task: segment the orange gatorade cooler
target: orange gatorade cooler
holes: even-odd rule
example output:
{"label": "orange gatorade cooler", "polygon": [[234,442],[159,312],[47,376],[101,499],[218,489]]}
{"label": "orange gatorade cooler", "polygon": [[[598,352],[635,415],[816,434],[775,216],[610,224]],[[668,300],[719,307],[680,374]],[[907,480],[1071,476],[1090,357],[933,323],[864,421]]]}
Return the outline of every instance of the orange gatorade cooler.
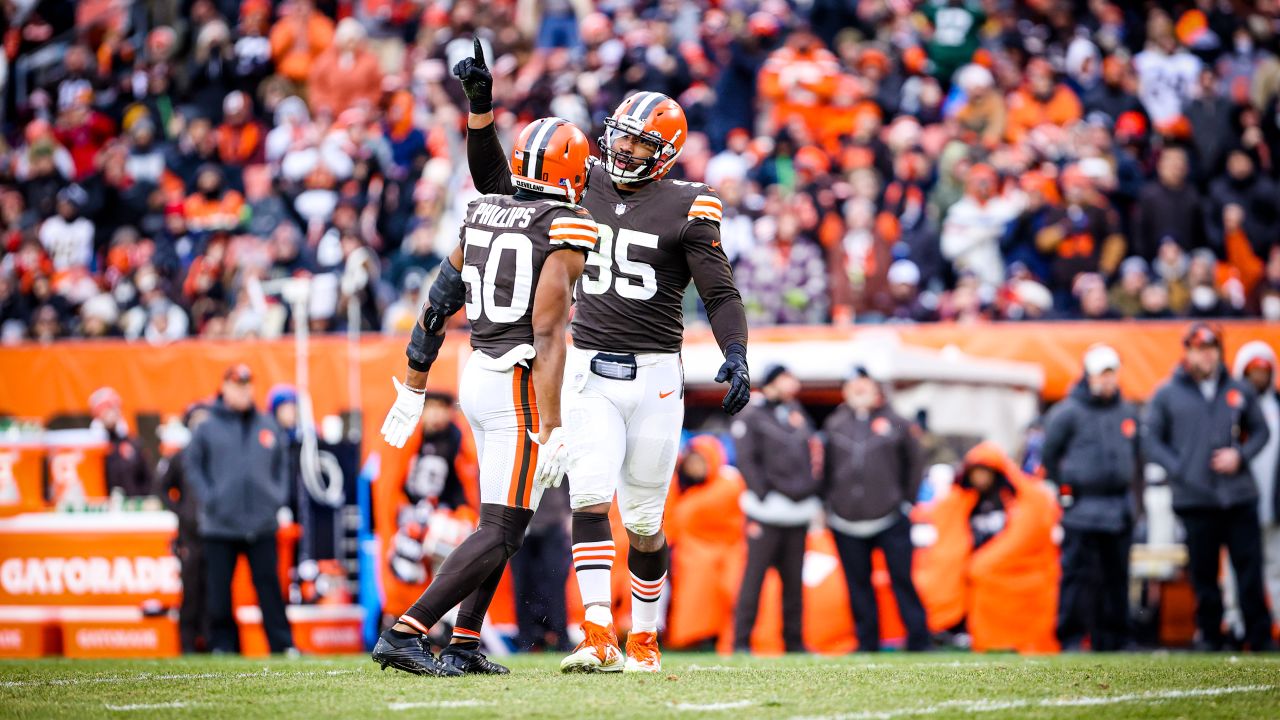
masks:
{"label": "orange gatorade cooler", "polygon": [[104,434],[87,429],[46,431],[44,436],[49,472],[50,498],[54,505],[105,499],[107,495],[105,476],[105,459],[109,445]]}
{"label": "orange gatorade cooler", "polygon": [[20,431],[14,428],[7,432],[0,433],[0,516],[39,510],[46,506],[42,474],[45,457],[45,447],[41,431]]}

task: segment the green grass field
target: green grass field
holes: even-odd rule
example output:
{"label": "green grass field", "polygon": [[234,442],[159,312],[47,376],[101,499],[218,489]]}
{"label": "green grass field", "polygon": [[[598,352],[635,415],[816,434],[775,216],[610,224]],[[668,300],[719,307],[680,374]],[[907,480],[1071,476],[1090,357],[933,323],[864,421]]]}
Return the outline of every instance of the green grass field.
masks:
{"label": "green grass field", "polygon": [[498,678],[429,679],[382,671],[364,657],[301,660],[187,659],[167,661],[0,661],[0,718],[339,718],[600,718],[659,717],[856,719],[930,717],[1037,718],[1280,718],[1280,657],[1172,654],[1033,658],[939,654],[922,656],[750,658],[668,653],[661,675],[563,676],[556,671],[556,656],[524,656],[510,660],[514,675]]}

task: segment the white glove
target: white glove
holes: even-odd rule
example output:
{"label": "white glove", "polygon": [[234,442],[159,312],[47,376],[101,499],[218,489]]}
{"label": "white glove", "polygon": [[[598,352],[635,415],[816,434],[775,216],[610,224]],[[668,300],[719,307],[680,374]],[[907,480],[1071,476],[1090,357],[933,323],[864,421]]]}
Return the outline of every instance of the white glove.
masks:
{"label": "white glove", "polygon": [[402,448],[410,435],[417,427],[424,408],[425,400],[425,391],[415,390],[401,383],[397,378],[393,377],[393,383],[396,390],[397,397],[384,422],[381,432],[387,443],[393,447]]}
{"label": "white glove", "polygon": [[535,483],[544,489],[559,487],[566,473],[568,452],[565,446],[565,433],[562,427],[555,427],[550,433],[545,443],[540,443],[537,435],[530,431],[529,435],[534,444],[539,446],[539,450],[534,479]]}

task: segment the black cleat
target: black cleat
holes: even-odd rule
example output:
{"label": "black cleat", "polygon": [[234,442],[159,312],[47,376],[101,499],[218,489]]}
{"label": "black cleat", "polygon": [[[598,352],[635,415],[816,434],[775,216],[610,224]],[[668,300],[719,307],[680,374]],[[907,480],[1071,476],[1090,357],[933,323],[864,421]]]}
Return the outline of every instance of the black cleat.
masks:
{"label": "black cleat", "polygon": [[441,651],[439,659],[440,663],[458,670],[461,674],[500,675],[510,674],[510,670],[506,667],[490,660],[480,650],[463,648],[456,644],[451,644]]}
{"label": "black cleat", "polygon": [[380,636],[371,655],[372,660],[379,664],[384,672],[387,666],[408,673],[425,676],[447,677],[460,676],[464,672],[442,662],[430,653],[429,649],[415,642],[399,648]]}

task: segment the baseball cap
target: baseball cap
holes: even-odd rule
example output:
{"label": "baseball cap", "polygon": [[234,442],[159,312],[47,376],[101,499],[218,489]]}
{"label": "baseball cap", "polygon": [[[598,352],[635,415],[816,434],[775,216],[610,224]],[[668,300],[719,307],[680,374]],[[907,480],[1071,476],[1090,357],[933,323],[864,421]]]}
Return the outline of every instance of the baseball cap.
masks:
{"label": "baseball cap", "polygon": [[246,364],[238,363],[228,368],[224,374],[224,381],[233,381],[238,383],[245,384],[252,382],[253,378],[252,372]]}
{"label": "baseball cap", "polygon": [[1218,335],[1211,326],[1203,322],[1196,322],[1189,327],[1183,339],[1183,343],[1184,347],[1203,347],[1212,346],[1221,348],[1221,341]]}
{"label": "baseball cap", "polygon": [[887,278],[890,283],[895,284],[918,285],[920,280],[920,271],[917,265],[912,261],[908,259],[900,259],[893,262],[888,269]]}
{"label": "baseball cap", "polygon": [[1085,373],[1090,376],[1096,376],[1109,370],[1118,370],[1121,364],[1118,354],[1111,346],[1099,343],[1091,346],[1087,351],[1084,357],[1084,365]]}
{"label": "baseball cap", "polygon": [[773,364],[767,368],[762,380],[762,387],[772,383],[782,375],[790,372],[786,366],[781,364]]}
{"label": "baseball cap", "polygon": [[122,399],[116,390],[110,387],[103,387],[94,391],[89,398],[89,403],[92,414],[96,416],[109,407],[114,407],[119,408],[122,404]]}

